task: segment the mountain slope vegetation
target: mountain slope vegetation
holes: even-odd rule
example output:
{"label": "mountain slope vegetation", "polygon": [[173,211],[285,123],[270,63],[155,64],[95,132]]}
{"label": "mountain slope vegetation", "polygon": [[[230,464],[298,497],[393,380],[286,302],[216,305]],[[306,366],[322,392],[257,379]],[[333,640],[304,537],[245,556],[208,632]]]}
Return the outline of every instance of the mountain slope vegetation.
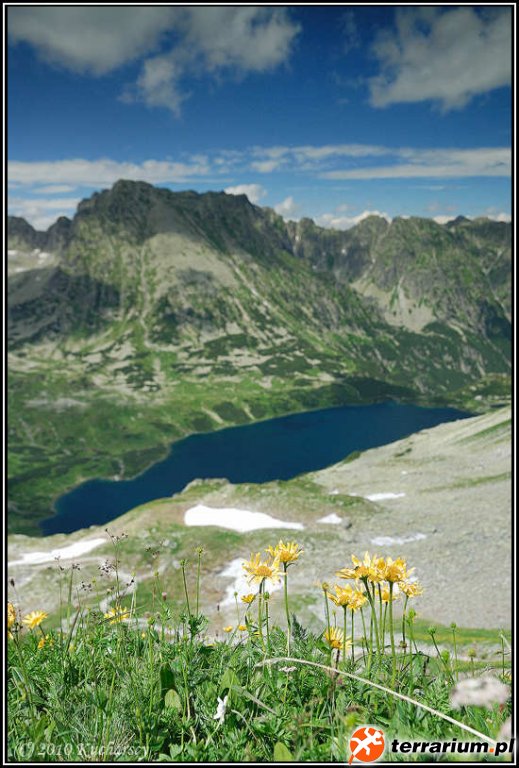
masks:
{"label": "mountain slope vegetation", "polygon": [[447,403],[481,410],[507,400],[510,368],[510,292],[511,226],[497,221],[456,219],[443,227],[432,220],[370,217],[345,233],[319,228],[309,219],[287,223],[272,210],[252,205],[246,197],[217,193],[173,192],[141,182],[122,181],[80,203],[74,219],[61,218],[45,233],[36,231],[21,218],[9,218],[9,281],[10,515],[12,530],[35,533],[37,520],[49,514],[52,499],[84,477],[131,475],[158,458],[172,440],[182,435],[302,409],[389,397],[426,403]]}

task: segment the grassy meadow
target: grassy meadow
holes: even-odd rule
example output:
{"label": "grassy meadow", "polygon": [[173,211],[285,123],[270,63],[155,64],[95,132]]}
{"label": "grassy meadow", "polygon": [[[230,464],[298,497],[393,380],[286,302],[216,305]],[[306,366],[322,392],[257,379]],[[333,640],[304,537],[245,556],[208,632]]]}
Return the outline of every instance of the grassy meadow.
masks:
{"label": "grassy meadow", "polygon": [[[204,594],[203,565],[212,554],[199,546],[180,564],[175,594],[166,591],[159,571],[144,591],[126,575],[129,564],[121,561],[121,546],[127,534],[111,535],[112,554],[92,581],[84,584],[76,565],[65,568],[59,564],[60,615],[58,623],[50,622],[45,606],[21,616],[15,601],[8,604],[8,705],[9,759],[16,762],[119,761],[144,762],[228,762],[315,761],[344,763],[350,757],[349,740],[356,727],[367,723],[383,729],[387,740],[463,741],[492,743],[508,739],[503,729],[510,714],[510,636],[500,632],[429,626],[418,619],[415,606],[428,601],[410,566],[401,557],[353,556],[336,575],[336,583],[308,583],[308,591],[319,593],[322,604],[322,631],[310,631],[299,622],[291,604],[290,586],[293,569],[304,569],[305,551],[295,542],[276,542],[249,558],[241,552],[250,592],[235,595],[235,620],[218,633],[200,609]],[[466,759],[467,755],[392,754],[387,748],[383,761],[454,761]],[[495,650],[486,657],[466,650],[468,642],[492,643]],[[482,761],[507,761],[511,756],[479,753],[470,757]],[[269,593],[273,583],[282,587]]]}

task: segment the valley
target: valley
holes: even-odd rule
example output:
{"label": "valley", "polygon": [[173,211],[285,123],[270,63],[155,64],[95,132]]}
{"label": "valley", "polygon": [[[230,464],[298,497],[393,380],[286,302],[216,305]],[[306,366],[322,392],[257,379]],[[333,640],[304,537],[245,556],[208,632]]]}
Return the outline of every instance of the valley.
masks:
{"label": "valley", "polygon": [[[16,252],[9,284],[9,531],[38,534],[38,521],[48,516],[53,499],[88,477],[131,477],[164,456],[171,441],[189,434],[315,408],[392,399],[420,404],[451,405],[478,413],[510,402],[510,225],[486,220],[455,220],[444,226],[425,219],[396,219],[391,223],[373,216],[346,232],[320,229],[309,220],[287,223],[271,210],[251,205],[245,195],[175,193],[140,182],[121,182],[81,203],[73,220],[61,218],[45,233],[36,233],[23,219],[9,218],[9,251]],[[51,265],[38,257],[49,252]]]}
{"label": "valley", "polygon": [[[296,540],[305,548],[304,561],[291,571],[291,603],[299,621],[317,631],[322,622],[321,580],[336,583],[335,571],[349,563],[351,554],[362,555],[365,550],[395,557],[402,555],[417,566],[415,575],[424,586],[424,597],[415,604],[420,621],[471,628],[508,630],[511,619],[511,563],[510,538],[511,478],[511,413],[508,407],[484,415],[440,425],[382,447],[373,449],[315,473],[273,483],[233,485],[224,480],[195,481],[182,493],[139,506],[107,525],[111,536],[120,538],[116,551],[124,590],[136,590],[137,605],[154,612],[164,591],[173,605],[182,605],[183,594],[180,562],[185,558],[190,562],[189,583],[193,585],[196,547],[203,546],[201,610],[209,617],[211,635],[237,620],[234,591],[249,591],[241,578],[241,561],[279,540]],[[74,601],[94,608],[114,583],[114,571],[105,565],[114,562],[116,553],[103,525],[43,538],[14,534],[9,539],[9,574],[16,584],[11,593],[24,612],[44,606],[55,622],[59,621],[59,584],[74,579]],[[232,509],[266,514],[286,524],[286,528],[242,531],[212,524],[193,527],[186,513],[199,507],[211,510]],[[272,614],[281,621],[283,613],[281,594],[273,590],[271,605]],[[73,563],[80,565],[80,572],[71,570]]]}

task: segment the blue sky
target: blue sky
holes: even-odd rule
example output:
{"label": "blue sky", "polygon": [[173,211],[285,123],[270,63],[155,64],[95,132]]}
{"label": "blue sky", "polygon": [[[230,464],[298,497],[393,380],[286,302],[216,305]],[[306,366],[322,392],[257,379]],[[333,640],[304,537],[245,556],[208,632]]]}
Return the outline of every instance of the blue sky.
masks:
{"label": "blue sky", "polygon": [[245,192],[253,202],[273,207],[286,218],[311,217],[321,225],[347,229],[369,213],[427,216],[443,222],[460,214],[509,220],[511,209],[511,83],[513,7],[453,6],[180,7],[170,6],[127,6],[7,7],[8,51],[8,153],[9,213],[26,217],[37,228],[46,228],[60,215],[72,216],[78,201],[122,178],[138,179],[177,190]]}

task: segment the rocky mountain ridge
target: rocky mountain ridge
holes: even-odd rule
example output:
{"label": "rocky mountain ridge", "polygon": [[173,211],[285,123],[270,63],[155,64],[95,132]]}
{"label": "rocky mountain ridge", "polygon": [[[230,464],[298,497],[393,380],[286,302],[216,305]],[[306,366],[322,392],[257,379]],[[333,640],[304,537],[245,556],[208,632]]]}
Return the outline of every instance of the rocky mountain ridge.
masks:
{"label": "rocky mountain ridge", "polygon": [[[326,296],[326,302],[316,296],[317,326],[346,333],[356,326],[351,312],[343,318],[345,306],[357,303],[359,316],[368,312],[374,320],[411,331],[441,333],[446,329],[431,327],[439,323],[459,332],[474,332],[494,346],[498,356],[506,349],[510,334],[510,279],[511,227],[503,222],[455,220],[445,227],[427,219],[395,219],[390,223],[380,217],[370,217],[346,232],[321,229],[308,219],[286,223],[272,211],[252,205],[244,195],[176,193],[139,182],[119,181],[110,189],[81,202],[73,221],[62,217],[45,233],[37,232],[21,219],[8,220],[9,248],[21,250],[37,246],[60,257],[56,268],[71,277],[74,309],[78,308],[75,285],[76,277],[92,279],[102,296],[93,298],[95,312],[102,314],[104,294],[111,310],[115,293],[123,314],[139,306],[150,317],[149,333],[181,335],[185,325],[226,332],[226,323],[239,321],[240,312],[225,290],[235,288],[242,277],[235,272],[248,271],[252,280],[248,293],[258,292],[274,271],[304,279],[306,292]],[[35,282],[31,274],[14,277],[12,339],[33,340],[28,323],[21,334],[15,318],[34,298],[24,301],[24,287]],[[59,295],[65,277],[46,282],[46,295]],[[274,284],[263,298],[281,299]],[[281,300],[290,313],[292,298],[286,291]],[[245,326],[257,325],[257,318],[248,317]],[[274,325],[283,319],[270,316],[265,320]],[[47,331],[39,324],[36,339]],[[83,322],[80,310],[78,328]]]}

